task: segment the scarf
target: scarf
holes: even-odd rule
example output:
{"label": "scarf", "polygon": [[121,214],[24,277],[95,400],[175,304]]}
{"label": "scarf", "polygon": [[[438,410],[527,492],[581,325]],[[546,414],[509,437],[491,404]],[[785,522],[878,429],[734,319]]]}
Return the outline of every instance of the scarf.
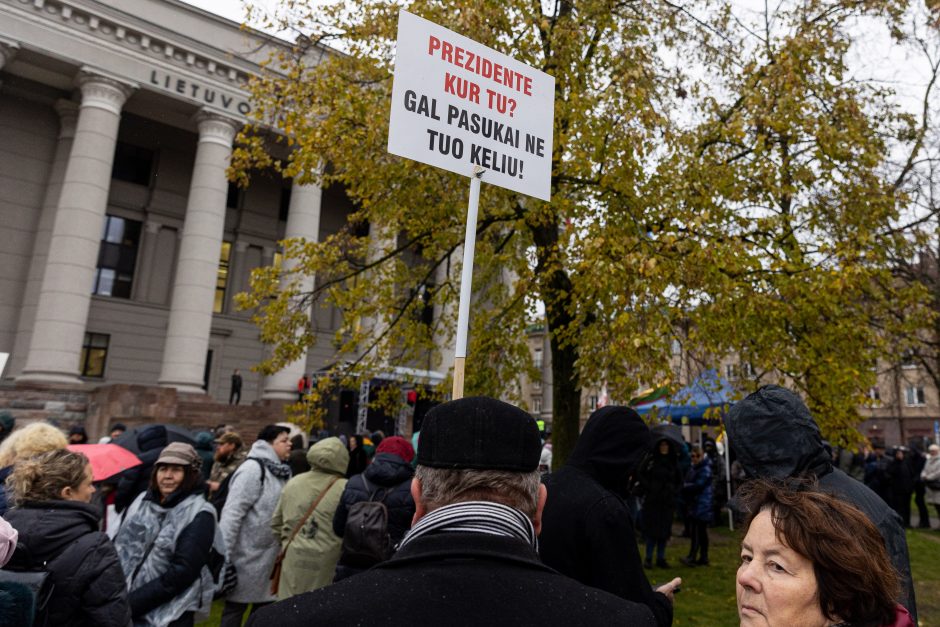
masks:
{"label": "scarf", "polygon": [[534,527],[529,517],[513,507],[486,501],[470,501],[448,505],[437,509],[422,517],[406,535],[401,542],[399,548],[420,537],[440,533],[478,533],[515,538],[525,542],[537,551],[537,540]]}
{"label": "scarf", "polygon": [[258,458],[273,475],[279,479],[289,480],[292,476],[292,472],[288,464],[281,462],[275,462],[271,460]]}

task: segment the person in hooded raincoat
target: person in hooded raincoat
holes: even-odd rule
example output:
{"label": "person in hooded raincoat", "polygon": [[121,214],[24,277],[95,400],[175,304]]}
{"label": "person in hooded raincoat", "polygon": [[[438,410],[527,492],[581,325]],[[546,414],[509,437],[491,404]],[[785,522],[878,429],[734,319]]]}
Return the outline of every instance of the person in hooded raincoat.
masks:
{"label": "person in hooded raincoat", "polygon": [[824,447],[820,430],[802,399],[790,390],[774,385],[769,385],[761,388],[733,406],[725,420],[729,444],[748,477],[753,478],[782,479],[789,477],[815,477],[821,490],[850,503],[862,511],[878,529],[884,540],[888,554],[902,581],[902,593],[898,601],[909,611],[916,625],[917,617],[906,536],[899,516],[871,489],[833,466],[830,456]]}
{"label": "person in hooded raincoat", "polygon": [[[347,482],[345,475],[349,459],[346,449],[338,438],[330,437],[315,443],[306,454],[311,469],[290,479],[281,494],[271,521],[275,538],[282,550],[287,547],[277,593],[278,600],[283,600],[295,595],[329,585],[340,553],[341,540],[333,531],[332,521]],[[289,544],[292,532],[316,499],[321,499],[312,513]]]}
{"label": "person in hooded raincoat", "polygon": [[652,444],[652,436],[644,421],[631,407],[606,406],[592,413],[565,465],[558,471],[544,476],[543,480],[549,495],[543,514],[542,531],[539,540],[539,555],[546,565],[584,584],[645,605],[651,609],[658,625],[670,625],[672,621],[672,591],[680,580],[676,579],[654,591],[644,574],[632,520],[624,498],[628,495],[632,475]]}

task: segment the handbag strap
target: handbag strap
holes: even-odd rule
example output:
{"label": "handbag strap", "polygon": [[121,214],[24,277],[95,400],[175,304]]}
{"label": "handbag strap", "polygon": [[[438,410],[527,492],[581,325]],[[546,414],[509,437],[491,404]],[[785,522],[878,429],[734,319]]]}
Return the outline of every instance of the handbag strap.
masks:
{"label": "handbag strap", "polygon": [[280,553],[285,554],[287,549],[299,531],[307,521],[321,501],[340,477],[334,477],[308,509],[303,517],[295,526],[287,543]]}

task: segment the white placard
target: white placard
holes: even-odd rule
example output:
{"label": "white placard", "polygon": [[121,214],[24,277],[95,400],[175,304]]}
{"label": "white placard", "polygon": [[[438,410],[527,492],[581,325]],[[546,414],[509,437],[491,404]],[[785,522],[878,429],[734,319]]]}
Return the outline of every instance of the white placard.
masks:
{"label": "white placard", "polygon": [[402,10],[399,15],[398,38],[388,143],[388,152],[470,177],[476,164],[486,170],[481,181],[550,201],[554,84],[553,77],[434,23]]}

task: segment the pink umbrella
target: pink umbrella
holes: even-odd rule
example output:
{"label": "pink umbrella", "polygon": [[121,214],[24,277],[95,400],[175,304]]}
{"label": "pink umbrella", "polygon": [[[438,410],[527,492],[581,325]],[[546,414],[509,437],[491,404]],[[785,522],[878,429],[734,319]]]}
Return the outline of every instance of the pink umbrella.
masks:
{"label": "pink umbrella", "polygon": [[68,445],[68,449],[74,452],[84,454],[90,461],[92,468],[94,481],[101,481],[142,463],[135,454],[118,445],[108,443],[106,444],[76,444]]}

